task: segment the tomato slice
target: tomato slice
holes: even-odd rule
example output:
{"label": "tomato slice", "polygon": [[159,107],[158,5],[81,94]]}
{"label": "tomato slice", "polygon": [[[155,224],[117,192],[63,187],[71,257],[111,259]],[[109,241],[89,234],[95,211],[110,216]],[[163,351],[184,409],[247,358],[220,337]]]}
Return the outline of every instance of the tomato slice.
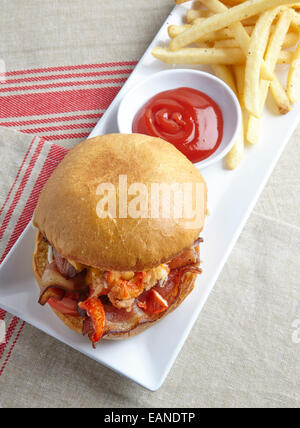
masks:
{"label": "tomato slice", "polygon": [[79,316],[77,309],[77,300],[74,299],[70,297],[65,297],[60,301],[56,300],[55,298],[51,297],[48,301],[49,304],[52,308],[65,315],[69,315],[77,317]]}

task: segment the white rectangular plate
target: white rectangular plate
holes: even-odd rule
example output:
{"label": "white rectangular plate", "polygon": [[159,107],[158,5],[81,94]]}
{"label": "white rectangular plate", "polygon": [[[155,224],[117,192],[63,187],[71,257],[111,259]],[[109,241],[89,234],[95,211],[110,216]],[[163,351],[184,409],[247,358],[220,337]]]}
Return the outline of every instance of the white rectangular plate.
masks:
{"label": "white rectangular plate", "polygon": [[[150,390],[157,390],[163,383],[218,277],[256,201],[300,118],[300,107],[296,107],[287,116],[275,116],[266,110],[264,114],[261,143],[247,151],[243,166],[233,172],[224,169],[221,162],[202,171],[208,184],[210,216],[207,222],[204,234],[205,243],[202,247],[201,257],[204,262],[204,273],[198,280],[194,291],[177,310],[150,329],[136,337],[118,342],[102,342],[94,351],[88,340],[70,331],[47,307],[43,308],[37,303],[38,291],[32,272],[31,261],[35,232],[29,225],[2,264],[0,272],[0,307],[19,317],[36,327]],[[151,56],[151,50],[154,46],[163,44],[168,40],[167,29],[169,24],[179,24],[189,4],[175,7],[150,47],[118,95],[93,131],[91,137],[108,133],[118,132],[116,117],[118,106],[125,93],[134,85],[151,74],[169,68]]]}

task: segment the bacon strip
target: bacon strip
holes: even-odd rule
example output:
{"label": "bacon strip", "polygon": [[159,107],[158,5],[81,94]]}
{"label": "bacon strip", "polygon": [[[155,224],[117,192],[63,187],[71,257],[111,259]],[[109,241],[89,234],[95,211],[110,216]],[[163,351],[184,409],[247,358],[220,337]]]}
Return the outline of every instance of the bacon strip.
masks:
{"label": "bacon strip", "polygon": [[42,277],[41,291],[39,301],[40,305],[45,305],[48,301],[51,296],[59,300],[63,299],[65,292],[76,293],[81,293],[87,290],[87,286],[84,281],[84,274],[79,274],[75,277],[71,279],[66,279],[58,270],[55,261],[47,266]]}
{"label": "bacon strip", "polygon": [[[180,293],[182,281],[185,274],[189,272],[199,274],[202,270],[194,266],[187,266],[181,269],[176,269],[172,270],[169,276],[167,283],[162,287],[158,285],[147,291],[142,294],[138,299],[138,306],[150,315],[151,315],[151,310],[148,308],[152,306],[156,308],[155,302],[153,302],[153,292],[158,293],[160,297],[162,297],[167,304],[160,312],[167,310],[175,301]],[[152,309],[152,313],[155,314],[156,310]]]}
{"label": "bacon strip", "polygon": [[53,298],[58,301],[62,301],[65,296],[65,292],[66,293],[63,289],[48,287],[48,288],[44,290],[43,294],[40,295],[38,303],[39,302],[43,307],[49,300],[49,299]]}
{"label": "bacon strip", "polygon": [[181,273],[183,274],[187,273],[202,274],[202,269],[194,265],[188,265],[186,266],[181,269]]}
{"label": "bacon strip", "polygon": [[158,314],[167,310],[169,306],[168,303],[161,295],[158,291],[152,288],[147,295],[145,301],[142,301],[138,302],[138,306],[146,313],[151,316],[151,315]]}
{"label": "bacon strip", "polygon": [[[94,346],[100,340],[101,336],[110,333],[114,333],[129,332],[141,324],[154,321],[160,318],[165,311],[176,301],[180,293],[185,273],[199,274],[203,272],[198,266],[200,261],[199,250],[199,245],[203,238],[198,238],[194,243],[192,247],[184,251],[169,263],[170,273],[167,282],[161,287],[158,283],[148,291],[145,291],[136,298],[133,309],[129,312],[124,309],[119,309],[108,303],[108,299],[104,297],[98,298],[90,298],[79,303],[79,311],[81,315],[86,317],[83,323],[83,334],[89,336],[92,341]],[[75,293],[87,293],[87,287],[84,281],[83,273],[79,274],[73,266],[64,259],[54,250],[55,261],[48,265],[42,278],[43,286],[39,302],[44,305],[50,297],[54,297],[58,300],[62,299],[67,291]],[[152,300],[149,305],[149,299],[154,292],[159,298],[159,302]],[[151,306],[155,309],[153,311],[148,308]],[[65,276],[71,278],[66,280]],[[148,300],[148,307],[146,303]]]}
{"label": "bacon strip", "polygon": [[[199,253],[196,249],[196,258],[194,251],[192,261],[196,261],[196,264],[190,264],[190,257],[180,259],[185,261],[185,265],[171,270],[168,280],[162,288],[158,284],[149,290],[142,293],[136,300],[136,302],[131,312],[116,308],[110,304],[105,304],[104,307],[106,315],[105,334],[115,332],[115,333],[128,332],[140,325],[146,322],[153,321],[161,317],[164,311],[155,314],[147,314],[142,308],[151,292],[155,291],[167,302],[169,307],[175,302],[179,295],[185,274],[190,273],[197,274],[201,274],[202,270],[197,265],[199,262]],[[193,245],[197,247],[202,240],[200,237]],[[143,303],[140,308],[139,303]],[[167,306],[164,310],[168,310]]]}
{"label": "bacon strip", "polygon": [[202,244],[204,241],[202,237],[198,237],[200,238],[196,238],[198,239],[194,242],[193,247],[199,246],[201,242]]}
{"label": "bacon strip", "polygon": [[180,268],[181,267],[188,265],[196,265],[200,263],[200,257],[199,250],[198,246],[194,244],[194,246],[184,251],[178,256],[171,260],[168,265],[171,270]]}
{"label": "bacon strip", "polygon": [[132,330],[144,322],[151,321],[151,317],[150,317],[143,311],[135,303],[131,312],[127,312],[127,311],[123,309],[119,309],[115,308],[112,304],[104,304],[104,308],[106,316],[104,335],[110,333],[115,333],[128,332]]}
{"label": "bacon strip", "polygon": [[163,315],[164,311],[150,315],[144,311],[137,305],[146,301],[147,297],[151,292],[151,290],[157,291],[168,303],[168,309],[176,300],[180,293],[183,282],[184,275],[189,272],[199,274],[202,270],[194,266],[186,266],[186,268],[171,271],[167,282],[162,288],[158,285],[140,295],[136,300],[136,302],[131,312],[129,312],[115,308],[112,304],[104,304],[104,307],[106,315],[106,319],[104,336],[109,333],[111,334],[128,333],[133,330],[139,325],[141,325],[147,322],[153,322],[160,318]]}
{"label": "bacon strip", "polygon": [[64,258],[60,256],[60,255],[54,247],[52,247],[53,253],[57,268],[60,273],[67,278],[74,278],[78,273],[74,267]]}
{"label": "bacon strip", "polygon": [[82,332],[83,336],[86,336],[91,337],[94,333],[94,328],[92,319],[90,317],[86,317],[83,322],[83,327]]}

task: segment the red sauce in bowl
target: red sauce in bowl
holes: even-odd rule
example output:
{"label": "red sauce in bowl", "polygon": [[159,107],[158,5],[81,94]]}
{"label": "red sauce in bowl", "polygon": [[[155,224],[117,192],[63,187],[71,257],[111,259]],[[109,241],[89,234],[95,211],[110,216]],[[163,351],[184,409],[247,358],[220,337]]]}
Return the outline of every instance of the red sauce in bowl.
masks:
{"label": "red sauce in bowl", "polygon": [[188,159],[194,163],[199,162],[209,157],[217,150],[221,143],[223,136],[223,117],[221,109],[215,101],[207,95],[197,90],[190,88],[183,87],[177,89],[165,91],[155,96],[148,101],[137,114],[134,119],[132,131],[134,132],[161,138],[171,143],[185,155]]}

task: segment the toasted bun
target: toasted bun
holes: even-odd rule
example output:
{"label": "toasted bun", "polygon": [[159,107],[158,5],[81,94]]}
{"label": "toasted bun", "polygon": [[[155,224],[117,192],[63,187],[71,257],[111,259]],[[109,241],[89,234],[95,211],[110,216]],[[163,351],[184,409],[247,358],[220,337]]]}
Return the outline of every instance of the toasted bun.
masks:
{"label": "toasted bun", "polygon": [[[137,134],[129,135],[116,134],[97,137],[83,142],[70,151],[51,176],[40,195],[34,216],[34,224],[63,257],[69,260],[102,269],[124,271],[139,271],[150,269],[170,260],[192,244],[199,235],[204,225],[206,210],[206,185],[202,176],[189,160],[172,145],[160,139]],[[197,211],[198,219],[191,225],[189,219],[163,218],[119,218],[119,176],[127,175],[127,187],[134,183],[141,183],[147,186],[148,194],[151,195],[151,184],[156,183],[180,184],[187,183],[199,184],[201,200]],[[98,185],[111,182],[117,190],[117,204],[116,208],[117,218],[99,218],[96,208],[103,195],[97,195]],[[171,212],[173,212],[174,202],[171,196]],[[196,198],[193,191],[194,205]]]}
{"label": "toasted bun", "polygon": [[[178,307],[193,289],[194,287],[196,276],[195,274],[186,274],[183,281],[179,294],[177,298],[167,311],[166,311],[155,320],[140,323],[133,328],[126,330],[126,326],[125,324],[121,331],[111,330],[106,331],[102,339],[113,340],[124,339],[138,334],[152,326],[171,312]],[[48,263],[48,244],[42,239],[42,235],[38,232],[36,237],[35,246],[33,257],[33,269],[35,277],[41,289],[42,280],[41,279],[44,271]],[[65,315],[51,308],[56,315],[72,330],[81,335],[82,334],[82,330],[84,318]]]}

